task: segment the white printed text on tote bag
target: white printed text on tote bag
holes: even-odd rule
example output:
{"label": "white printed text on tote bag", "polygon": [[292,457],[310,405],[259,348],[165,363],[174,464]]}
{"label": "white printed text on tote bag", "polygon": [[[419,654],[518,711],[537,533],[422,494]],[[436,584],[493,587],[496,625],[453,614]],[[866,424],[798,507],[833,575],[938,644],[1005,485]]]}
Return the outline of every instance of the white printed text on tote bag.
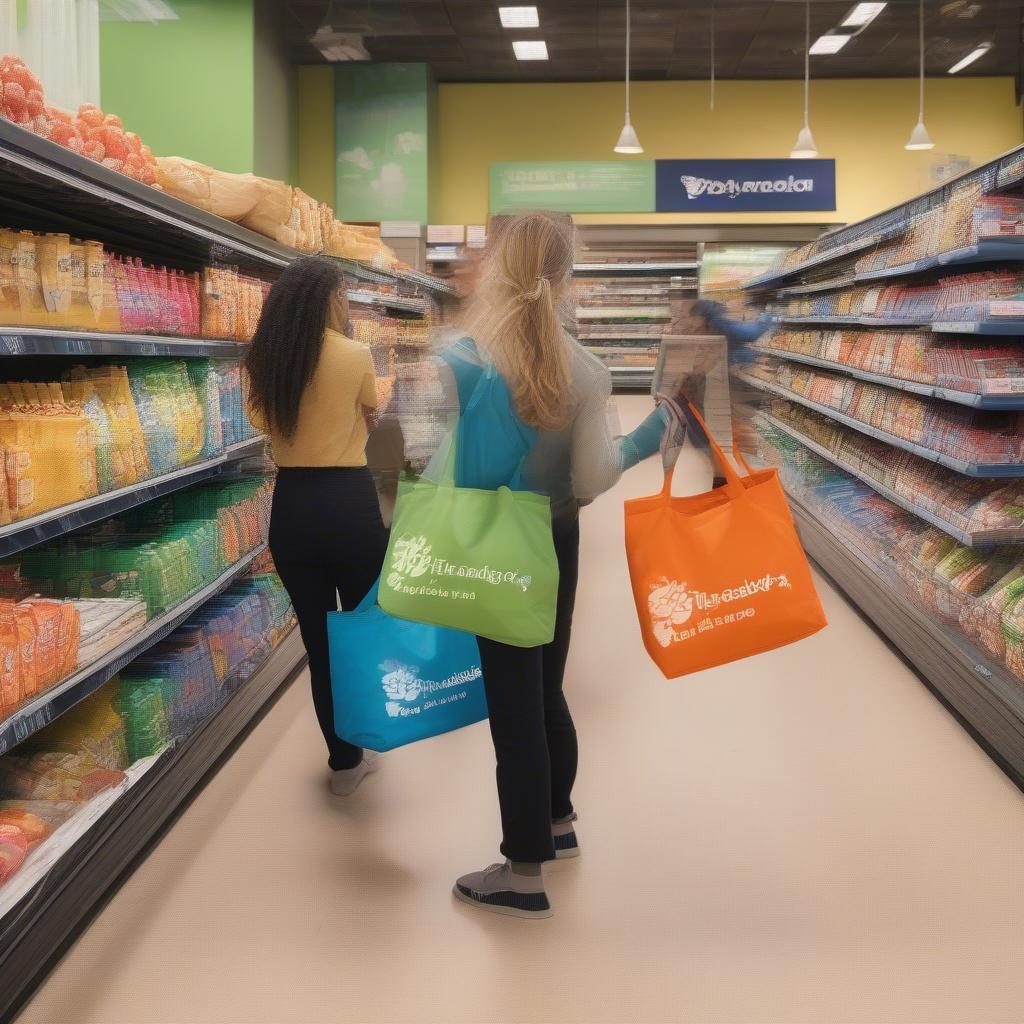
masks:
{"label": "white printed text on tote bag", "polygon": [[[665,647],[724,626],[733,625],[755,615],[756,609],[748,606],[716,615],[707,614],[719,609],[724,605],[732,606],[735,602],[747,600],[776,589],[793,589],[785,574],[775,576],[767,574],[755,579],[747,579],[738,585],[718,592],[691,591],[685,582],[679,582],[663,577],[650,584],[648,603],[652,631],[660,646]],[[705,614],[693,627],[681,628],[689,622],[695,611]]]}
{"label": "white printed text on tote bag", "polygon": [[417,715],[424,711],[466,699],[469,691],[457,688],[480,679],[482,675],[480,666],[474,666],[440,681],[420,679],[419,668],[394,662],[388,662],[380,666],[382,673],[381,683],[386,698],[385,709],[388,716],[394,718]]}
{"label": "white printed text on tote bag", "polygon": [[455,564],[432,554],[432,547],[424,536],[403,535],[394,544],[393,555],[386,581],[389,587],[404,594],[468,600],[476,600],[475,591],[457,589],[457,580],[479,580],[493,586],[512,585],[523,592],[527,592],[533,578],[511,570],[496,569],[488,565],[474,566]]}

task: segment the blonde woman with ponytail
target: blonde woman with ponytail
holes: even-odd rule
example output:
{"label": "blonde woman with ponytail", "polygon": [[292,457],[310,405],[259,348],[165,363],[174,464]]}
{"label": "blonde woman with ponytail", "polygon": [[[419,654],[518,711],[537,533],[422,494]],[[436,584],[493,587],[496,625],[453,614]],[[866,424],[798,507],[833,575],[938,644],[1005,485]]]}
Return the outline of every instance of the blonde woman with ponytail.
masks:
{"label": "blonde woman with ponytail", "polygon": [[[537,435],[522,468],[522,485],[551,498],[553,536],[560,572],[555,638],[548,646],[524,649],[478,638],[497,766],[497,783],[502,822],[504,862],[457,879],[454,896],[484,910],[528,918],[552,915],[541,872],[542,862],[579,855],[571,793],[577,771],[577,737],[562,685],[568,651],[579,564],[579,508],[615,484],[624,470],[657,451],[666,427],[657,409],[631,435],[615,436],[609,425],[610,373],[603,363],[585,350],[564,330],[573,313],[571,282],[576,243],[571,218],[561,214],[541,212],[516,215],[493,222],[480,278],[466,309],[462,338],[443,352],[444,371],[463,409],[487,363],[495,367],[510,391],[516,416]],[[471,480],[459,480],[462,486],[496,486]]]}

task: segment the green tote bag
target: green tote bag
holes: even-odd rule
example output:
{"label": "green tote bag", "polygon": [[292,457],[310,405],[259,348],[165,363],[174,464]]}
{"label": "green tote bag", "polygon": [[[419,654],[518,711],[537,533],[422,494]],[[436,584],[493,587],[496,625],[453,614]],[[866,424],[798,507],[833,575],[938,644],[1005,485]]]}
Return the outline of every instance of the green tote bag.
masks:
{"label": "green tote bag", "polygon": [[454,485],[454,441],[438,483],[421,478],[400,482],[388,548],[381,577],[378,601],[383,610],[396,617],[460,630],[514,646],[535,647],[553,640],[559,570],[553,544],[549,498],[503,486],[489,491]]}

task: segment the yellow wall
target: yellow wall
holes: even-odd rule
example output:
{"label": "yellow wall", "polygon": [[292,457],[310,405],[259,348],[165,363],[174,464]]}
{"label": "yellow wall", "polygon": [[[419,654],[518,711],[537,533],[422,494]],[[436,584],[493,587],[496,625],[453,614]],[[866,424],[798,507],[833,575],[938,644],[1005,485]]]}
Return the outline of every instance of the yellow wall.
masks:
{"label": "yellow wall", "polygon": [[[579,216],[580,221],[621,222],[845,222],[860,219],[928,189],[932,162],[946,154],[963,154],[977,164],[1024,142],[1024,132],[1011,78],[929,79],[926,89],[926,123],[937,145],[933,152],[909,153],[903,149],[917,114],[917,82],[912,80],[811,81],[811,125],[822,156],[836,158],[838,207],[836,213],[608,215]],[[431,220],[436,223],[481,223],[487,215],[488,165],[493,162],[521,160],[608,159],[622,123],[622,86],[616,83],[575,84],[447,84],[438,88],[438,171],[431,185]],[[633,85],[633,122],[647,151],[641,159],[680,157],[784,157],[793,144],[802,117],[802,83],[793,81],[741,82],[718,82],[715,111],[709,111],[707,82],[643,82]],[[333,96],[330,79],[303,77],[300,68],[300,183],[307,192],[318,194],[307,182],[330,188],[333,164]],[[332,150],[326,164],[325,139]]]}
{"label": "yellow wall", "polygon": [[317,200],[335,206],[335,127],[334,72],[329,64],[298,67],[297,92],[298,121],[296,134],[297,154],[297,186]]}

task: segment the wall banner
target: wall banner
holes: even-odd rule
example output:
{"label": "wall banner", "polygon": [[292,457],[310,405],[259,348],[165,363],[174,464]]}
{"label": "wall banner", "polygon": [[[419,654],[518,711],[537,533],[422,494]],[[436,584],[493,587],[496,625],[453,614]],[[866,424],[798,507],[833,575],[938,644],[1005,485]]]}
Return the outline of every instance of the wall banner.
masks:
{"label": "wall banner", "polygon": [[741,212],[834,211],[836,206],[835,160],[827,159],[796,160],[792,159],[770,160],[766,159],[708,160],[656,160],[656,212]]}
{"label": "wall banner", "polygon": [[572,213],[628,213],[655,212],[655,178],[654,161],[610,160],[606,161],[521,162],[499,163],[490,165],[489,208],[491,213],[504,213],[527,209],[546,209]]}

